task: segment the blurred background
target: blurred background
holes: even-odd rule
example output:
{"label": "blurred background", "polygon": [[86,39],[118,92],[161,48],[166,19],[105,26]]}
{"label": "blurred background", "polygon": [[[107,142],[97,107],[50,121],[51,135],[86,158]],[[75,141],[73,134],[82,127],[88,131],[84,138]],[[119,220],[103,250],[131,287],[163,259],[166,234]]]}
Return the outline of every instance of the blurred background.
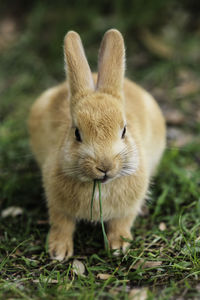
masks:
{"label": "blurred background", "polygon": [[[200,88],[200,2],[193,0],[153,0],[149,1],[139,0],[104,0],[100,1],[78,0],[36,1],[15,0],[15,1],[0,1],[0,202],[1,208],[10,205],[34,205],[35,201],[39,201],[41,193],[40,173],[34,161],[29,148],[27,126],[27,117],[31,104],[42,91],[64,80],[65,76],[63,64],[63,38],[68,30],[76,30],[81,36],[92,71],[96,71],[98,50],[102,36],[106,30],[114,27],[120,30],[124,37],[127,50],[127,68],[126,75],[140,84],[156,97],[164,112],[168,125],[168,133],[169,147],[180,148],[192,143],[198,138],[200,128],[199,124],[200,118],[199,92]],[[191,154],[198,165],[200,160],[199,149],[195,146],[191,146]]]}

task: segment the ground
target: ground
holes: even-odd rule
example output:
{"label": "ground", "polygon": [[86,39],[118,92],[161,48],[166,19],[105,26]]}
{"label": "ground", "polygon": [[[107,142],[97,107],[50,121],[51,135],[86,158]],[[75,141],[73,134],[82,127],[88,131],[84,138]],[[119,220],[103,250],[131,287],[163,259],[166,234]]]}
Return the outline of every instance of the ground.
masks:
{"label": "ground", "polygon": [[[20,21],[10,16],[2,18],[0,25],[1,36],[0,43],[0,91],[1,95],[0,110],[0,203],[2,212],[0,234],[0,299],[148,299],[200,299],[200,181],[200,143],[199,139],[200,127],[200,108],[199,104],[200,78],[199,31],[193,28],[192,35],[188,30],[186,11],[173,12],[171,24],[163,24],[162,30],[152,34],[153,30],[145,29],[132,31],[122,27],[127,47],[127,76],[140,84],[155,96],[164,112],[168,127],[168,145],[157,174],[152,182],[150,198],[147,202],[142,215],[138,216],[132,231],[133,241],[127,254],[121,257],[109,257],[103,249],[103,239],[100,225],[79,224],[75,236],[75,256],[68,262],[62,263],[50,260],[47,252],[46,238],[49,228],[48,219],[40,173],[29,148],[27,127],[26,123],[29,109],[34,100],[44,89],[56,84],[64,79],[62,48],[62,40],[66,31],[73,28],[64,26],[64,19],[60,13],[59,25],[62,29],[57,36],[57,28],[51,27],[51,32],[45,29],[50,22],[57,24],[58,20],[53,13],[46,14],[45,6],[38,4],[27,14],[26,20]],[[95,18],[94,28],[100,28],[96,35],[95,29],[86,34],[87,26],[81,29],[90,63],[95,71],[97,51],[102,33],[109,27],[114,26],[115,20],[107,18],[105,25],[101,19]],[[18,216],[5,216],[7,207],[18,206]],[[137,298],[134,293],[141,293]],[[137,32],[136,41],[133,37]],[[69,18],[73,18],[69,11]]]}

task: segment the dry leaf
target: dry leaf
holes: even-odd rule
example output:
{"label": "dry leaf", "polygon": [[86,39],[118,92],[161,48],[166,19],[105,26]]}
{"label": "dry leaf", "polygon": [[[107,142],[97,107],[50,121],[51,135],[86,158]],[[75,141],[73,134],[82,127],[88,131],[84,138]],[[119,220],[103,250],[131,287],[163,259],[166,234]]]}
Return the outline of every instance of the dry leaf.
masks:
{"label": "dry leaf", "polygon": [[[42,281],[46,283],[48,282],[49,283],[58,283],[58,280],[57,279],[53,279],[46,277],[48,278],[43,278]],[[37,279],[33,279],[32,282],[37,283],[38,283],[42,280]]]}
{"label": "dry leaf", "polygon": [[146,261],[143,266],[143,268],[148,268],[157,267],[161,265],[162,265],[162,261]]}
{"label": "dry leaf", "polygon": [[198,92],[200,88],[199,86],[199,82],[197,81],[188,81],[190,82],[185,82],[181,85],[175,88],[175,92],[178,98],[179,97],[184,97],[194,94]]}
{"label": "dry leaf", "polygon": [[179,125],[183,123],[185,119],[184,115],[179,111],[178,110],[170,109],[166,109],[168,110],[164,110],[164,115],[166,120],[168,124]]}
{"label": "dry leaf", "polygon": [[7,208],[2,211],[1,214],[2,218],[5,218],[9,216],[15,217],[19,215],[22,215],[23,213],[23,209],[21,207],[11,206]]}
{"label": "dry leaf", "polygon": [[165,231],[166,229],[166,224],[163,222],[162,221],[159,225],[159,229],[162,231]]}
{"label": "dry leaf", "polygon": [[141,269],[151,268],[153,267],[157,267],[161,265],[162,265],[162,261],[145,261],[144,259],[140,259],[142,260],[139,260],[136,264],[131,267],[131,268],[136,269],[140,267],[141,267]]}
{"label": "dry leaf", "polygon": [[135,269],[135,270],[141,266],[144,262],[144,259],[140,259],[140,260],[135,263],[135,264],[131,266],[131,269]]}
{"label": "dry leaf", "polygon": [[84,276],[85,271],[85,267],[84,265],[80,260],[74,259],[72,265],[73,270],[76,275],[79,275]]}
{"label": "dry leaf", "polygon": [[106,280],[111,277],[113,276],[110,274],[104,274],[106,273],[102,274],[104,273],[99,273],[98,275],[97,273],[97,278],[102,280]]}
{"label": "dry leaf", "polygon": [[129,293],[129,299],[132,300],[146,300],[148,296],[147,293],[147,289],[145,288],[140,288],[142,289],[136,288],[132,289]]}

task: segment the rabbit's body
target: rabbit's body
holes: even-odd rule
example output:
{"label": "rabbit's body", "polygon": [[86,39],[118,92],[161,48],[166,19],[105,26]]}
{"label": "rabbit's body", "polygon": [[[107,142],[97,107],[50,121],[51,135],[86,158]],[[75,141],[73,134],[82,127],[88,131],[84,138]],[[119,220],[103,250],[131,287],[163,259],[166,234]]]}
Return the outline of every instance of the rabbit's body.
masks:
{"label": "rabbit's body", "polygon": [[[75,94],[73,103],[71,99],[73,90],[73,85],[69,90],[67,81],[44,92],[33,105],[29,122],[32,149],[42,170],[44,186],[48,202],[50,221],[52,226],[49,243],[51,256],[61,260],[65,257],[66,252],[69,257],[73,252],[73,243],[72,238],[76,219],[85,219],[90,220],[90,209],[93,180],[97,178],[108,171],[109,182],[102,184],[103,219],[108,222],[108,240],[111,248],[127,248],[127,243],[120,237],[131,238],[130,228],[141,207],[148,190],[150,178],[159,162],[165,147],[165,123],[161,112],[155,100],[143,89],[126,78],[122,86],[123,94],[113,91],[108,93],[102,89],[86,92],[82,90]],[[93,208],[93,220],[100,220],[98,197],[96,192]],[[120,136],[118,143],[116,127],[119,123],[122,129],[127,125],[127,137]],[[71,140],[74,135],[73,126],[82,130],[81,136],[76,131],[76,137],[79,142]],[[97,75],[93,74],[94,83],[98,85]],[[108,134],[112,132],[116,134],[115,139]],[[127,124],[122,124],[124,118]],[[125,151],[123,146],[126,141]],[[107,171],[101,169],[106,167]],[[94,160],[96,164],[93,168]]]}

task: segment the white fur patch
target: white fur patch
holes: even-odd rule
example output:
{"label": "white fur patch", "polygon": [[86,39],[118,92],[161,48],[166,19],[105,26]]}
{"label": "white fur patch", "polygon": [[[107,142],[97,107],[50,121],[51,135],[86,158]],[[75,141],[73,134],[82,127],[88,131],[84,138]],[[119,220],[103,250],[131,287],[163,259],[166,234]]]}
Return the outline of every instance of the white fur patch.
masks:
{"label": "white fur patch", "polygon": [[89,157],[95,159],[95,156],[94,149],[88,145],[87,146],[83,146],[81,149],[81,154],[86,157]]}
{"label": "white fur patch", "polygon": [[122,151],[123,151],[124,147],[124,143],[120,138],[120,141],[118,141],[114,144],[112,148],[112,152],[114,156],[117,155]]}
{"label": "white fur patch", "polygon": [[[102,189],[101,190],[101,196],[102,200],[108,197],[109,195],[109,194],[106,190]],[[97,200],[99,203],[99,191],[100,190],[96,189],[94,198],[96,202]]]}
{"label": "white fur patch", "polygon": [[113,148],[113,151],[115,155],[120,155],[122,160],[122,169],[120,172],[118,177],[121,176],[134,174],[136,171],[138,167],[139,163],[139,157],[137,148],[133,138],[129,137],[128,137],[130,145],[127,147],[124,141],[122,140],[116,143]]}
{"label": "white fur patch", "polygon": [[130,140],[133,151],[132,152],[132,157],[133,169],[136,171],[138,169],[139,163],[139,157],[137,147],[133,138],[129,138],[129,140]]}

